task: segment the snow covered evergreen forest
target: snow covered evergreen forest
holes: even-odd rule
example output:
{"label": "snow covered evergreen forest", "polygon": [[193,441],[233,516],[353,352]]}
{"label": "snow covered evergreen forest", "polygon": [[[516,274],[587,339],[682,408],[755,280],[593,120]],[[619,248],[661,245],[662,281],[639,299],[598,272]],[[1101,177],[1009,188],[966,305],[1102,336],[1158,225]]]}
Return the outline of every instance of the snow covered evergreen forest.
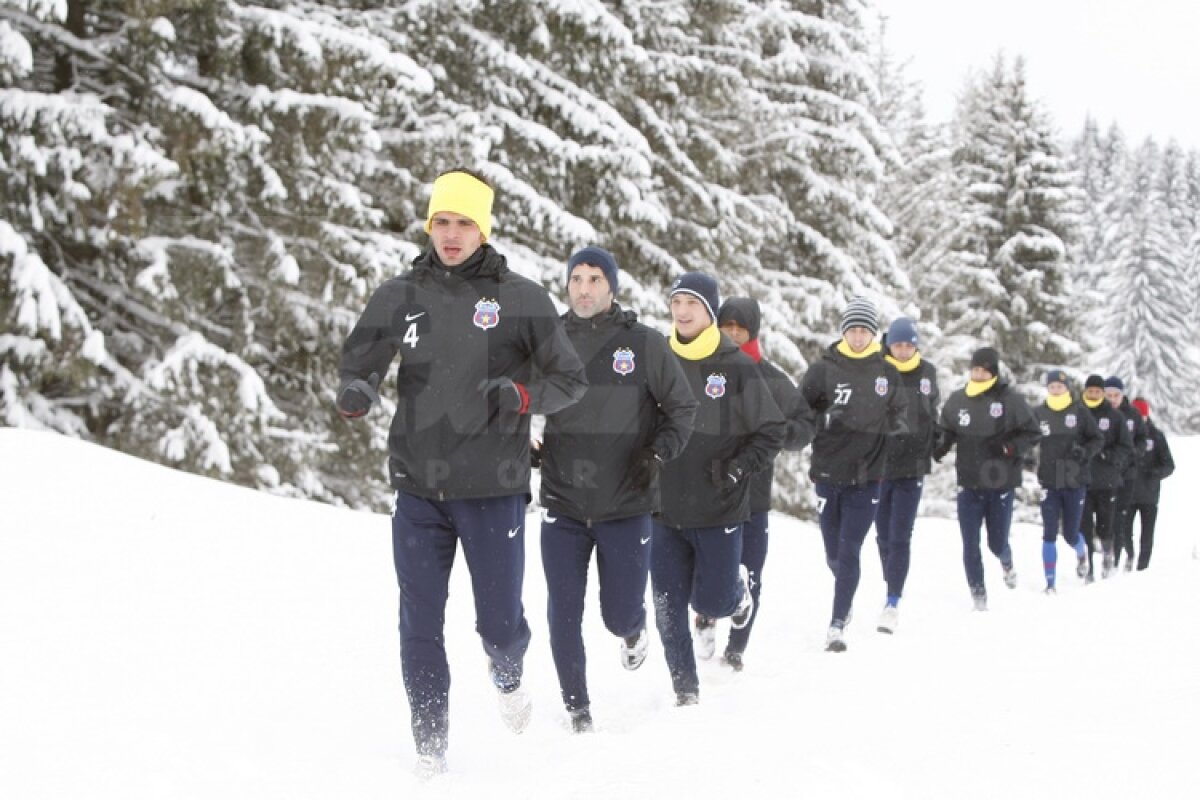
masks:
{"label": "snow covered evergreen forest", "polygon": [[[877,299],[887,321],[903,312],[920,320],[926,356],[942,368],[944,392],[960,385],[969,353],[982,342],[997,345],[1017,382],[1034,387],[1047,365],[1123,375],[1132,393],[1145,393],[1169,432],[1200,431],[1196,308],[1200,286],[1200,154],[1170,142],[1127,142],[1117,121],[1062,132],[1026,80],[1021,60],[997,58],[964,80],[958,109],[949,123],[931,123],[871,4],[862,0],[626,0],[466,0],[462,1],[0,0],[0,424],[58,431],[186,470],[281,494],[379,510],[389,494],[383,469],[387,413],[350,426],[332,410],[339,346],[371,290],[420,252],[428,183],[446,167],[478,170],[497,186],[494,243],[514,267],[562,295],[565,257],[591,242],[612,249],[626,272],[618,300],[653,320],[665,320],[664,287],[680,272],[699,269],[719,276],[724,294],[750,294],[764,302],[764,351],[797,378],[834,333],[841,305],[855,293]],[[781,507],[802,512],[809,500],[801,461],[778,470]]]}

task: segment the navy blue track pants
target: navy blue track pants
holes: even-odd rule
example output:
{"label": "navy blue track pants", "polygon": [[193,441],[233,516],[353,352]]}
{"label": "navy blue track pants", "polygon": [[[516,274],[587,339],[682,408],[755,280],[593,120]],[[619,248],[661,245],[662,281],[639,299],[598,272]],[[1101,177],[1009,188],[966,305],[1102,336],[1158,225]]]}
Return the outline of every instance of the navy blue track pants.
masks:
{"label": "navy blue track pants", "polygon": [[548,593],[548,618],[551,648],[564,702],[568,710],[587,708],[590,702],[586,682],[586,659],[582,629],[589,565],[593,549],[596,555],[601,615],[607,630],[623,639],[645,628],[646,616],[644,600],[648,578],[651,531],[650,514],[586,525],[580,521],[546,512],[541,529],[541,552]]}
{"label": "navy blue track pants", "polygon": [[912,535],[923,491],[924,478],[905,478],[883,481],[880,486],[879,500],[875,520],[878,547],[888,596],[902,597],[910,565]]}
{"label": "navy blue track pants", "polygon": [[981,528],[986,526],[988,549],[1000,560],[1002,565],[1012,566],[1012,555],[1009,541],[1014,493],[1014,489],[969,489],[961,488],[957,496],[957,506],[958,518],[963,545],[963,561],[968,584],[974,591],[985,588],[980,538]]}
{"label": "navy blue track pants", "polygon": [[744,653],[747,646],[751,631],[759,613],[763,571],[768,549],[768,511],[753,512],[749,521],[743,524],[743,532],[741,564],[747,567],[749,573],[751,592],[754,602],[752,615],[747,625],[740,629],[731,628],[728,643],[726,649],[727,653]]}
{"label": "navy blue track pants", "polygon": [[880,481],[871,481],[861,484],[816,483],[815,490],[818,500],[819,521],[828,565],[835,577],[835,585],[831,624],[843,625],[849,615],[861,573],[861,549],[866,536],[874,522],[879,499]]}
{"label": "navy blue track pants", "polygon": [[689,604],[697,613],[714,618],[728,617],[736,610],[740,597],[738,580],[742,543],[742,524],[699,528],[672,528],[654,520],[650,570],[656,621],[675,692],[698,692],[699,685],[689,620]]}
{"label": "navy blue track pants", "polygon": [[392,523],[394,560],[400,591],[400,646],[404,682],[410,705],[413,732],[419,754],[440,753],[446,748],[450,676],[445,648],[444,625],[450,573],[460,541],[471,578],[476,614],[476,629],[493,667],[493,680],[509,685],[519,684],[530,634],[521,599],[525,560],[524,533],[526,503],[524,494],[495,498],[436,501],[398,491]]}

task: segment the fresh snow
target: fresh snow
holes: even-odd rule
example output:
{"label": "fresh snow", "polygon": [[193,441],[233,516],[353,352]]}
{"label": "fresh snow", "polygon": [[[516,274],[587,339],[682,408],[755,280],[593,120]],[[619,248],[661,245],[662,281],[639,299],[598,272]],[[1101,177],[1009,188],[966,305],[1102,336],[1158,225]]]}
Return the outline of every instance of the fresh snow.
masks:
{"label": "fresh snow", "polygon": [[596,734],[570,735],[548,648],[536,512],[529,515],[525,598],[533,633],[525,681],[535,701],[532,727],[519,737],[504,730],[475,632],[467,572],[460,561],[454,572],[446,631],[453,681],[449,774],[422,786],[411,775],[414,758],[399,664],[388,517],[271,496],[175,471],[70,438],[6,427],[0,437],[0,798],[54,798],[584,798],[1103,798],[1192,796],[1197,782],[1195,723],[1200,714],[1200,628],[1192,618],[1200,592],[1197,534],[1187,497],[1196,484],[1200,439],[1172,440],[1179,471],[1166,482],[1152,569],[1081,587],[1069,548],[1060,545],[1060,594],[1041,594],[1040,534],[1033,526],[1016,525],[1013,540],[1021,584],[1005,590],[994,558],[986,557],[992,611],[971,612],[953,520],[919,519],[910,578],[896,636],[874,632],[884,592],[872,536],[864,550],[864,573],[845,655],[821,651],[833,589],[814,525],[775,515],[762,610],[740,675],[702,662],[700,706],[676,709],[656,632],[644,667],[630,674],[619,666],[617,640],[602,629],[592,583],[585,629]]}

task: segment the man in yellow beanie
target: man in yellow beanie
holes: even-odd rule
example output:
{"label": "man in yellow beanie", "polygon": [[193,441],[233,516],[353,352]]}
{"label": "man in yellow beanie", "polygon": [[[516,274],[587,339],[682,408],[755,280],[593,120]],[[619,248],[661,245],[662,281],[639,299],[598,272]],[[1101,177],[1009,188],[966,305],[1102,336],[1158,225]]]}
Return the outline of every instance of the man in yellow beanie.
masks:
{"label": "man in yellow beanie", "polygon": [[425,778],[446,770],[449,676],[443,631],[450,573],[460,544],[471,574],[475,595],[476,627],[487,655],[504,722],[519,734],[531,719],[530,697],[522,686],[523,660],[531,636],[522,605],[525,510],[530,490],[530,415],[551,414],[576,402],[586,390],[586,375],[546,289],[508,269],[505,258],[489,246],[493,190],[480,176],[455,169],[436,178],[425,223],[432,246],[414,261],[412,269],[377,288],[343,347],[337,408],[344,418],[362,417],[378,399],[380,380],[400,357],[392,386],[396,404],[389,435],[389,476],[397,495],[392,522],[394,560],[400,591],[401,658],[418,756],[417,773]]}

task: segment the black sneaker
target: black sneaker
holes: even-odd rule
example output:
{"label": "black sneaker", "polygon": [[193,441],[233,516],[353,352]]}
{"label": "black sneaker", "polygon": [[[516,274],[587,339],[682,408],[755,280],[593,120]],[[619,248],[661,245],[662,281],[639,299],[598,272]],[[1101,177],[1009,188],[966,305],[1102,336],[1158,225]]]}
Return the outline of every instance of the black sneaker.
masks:
{"label": "black sneaker", "polygon": [[727,651],[723,657],[722,662],[736,672],[740,672],[744,669],[743,657],[740,652],[731,652]]}
{"label": "black sneaker", "polygon": [[698,692],[678,692],[675,705],[678,707],[698,705],[699,701]]}
{"label": "black sneaker", "polygon": [[580,708],[582,709],[570,710],[569,712],[572,731],[577,734],[591,732],[594,730],[593,722],[589,708]]}

